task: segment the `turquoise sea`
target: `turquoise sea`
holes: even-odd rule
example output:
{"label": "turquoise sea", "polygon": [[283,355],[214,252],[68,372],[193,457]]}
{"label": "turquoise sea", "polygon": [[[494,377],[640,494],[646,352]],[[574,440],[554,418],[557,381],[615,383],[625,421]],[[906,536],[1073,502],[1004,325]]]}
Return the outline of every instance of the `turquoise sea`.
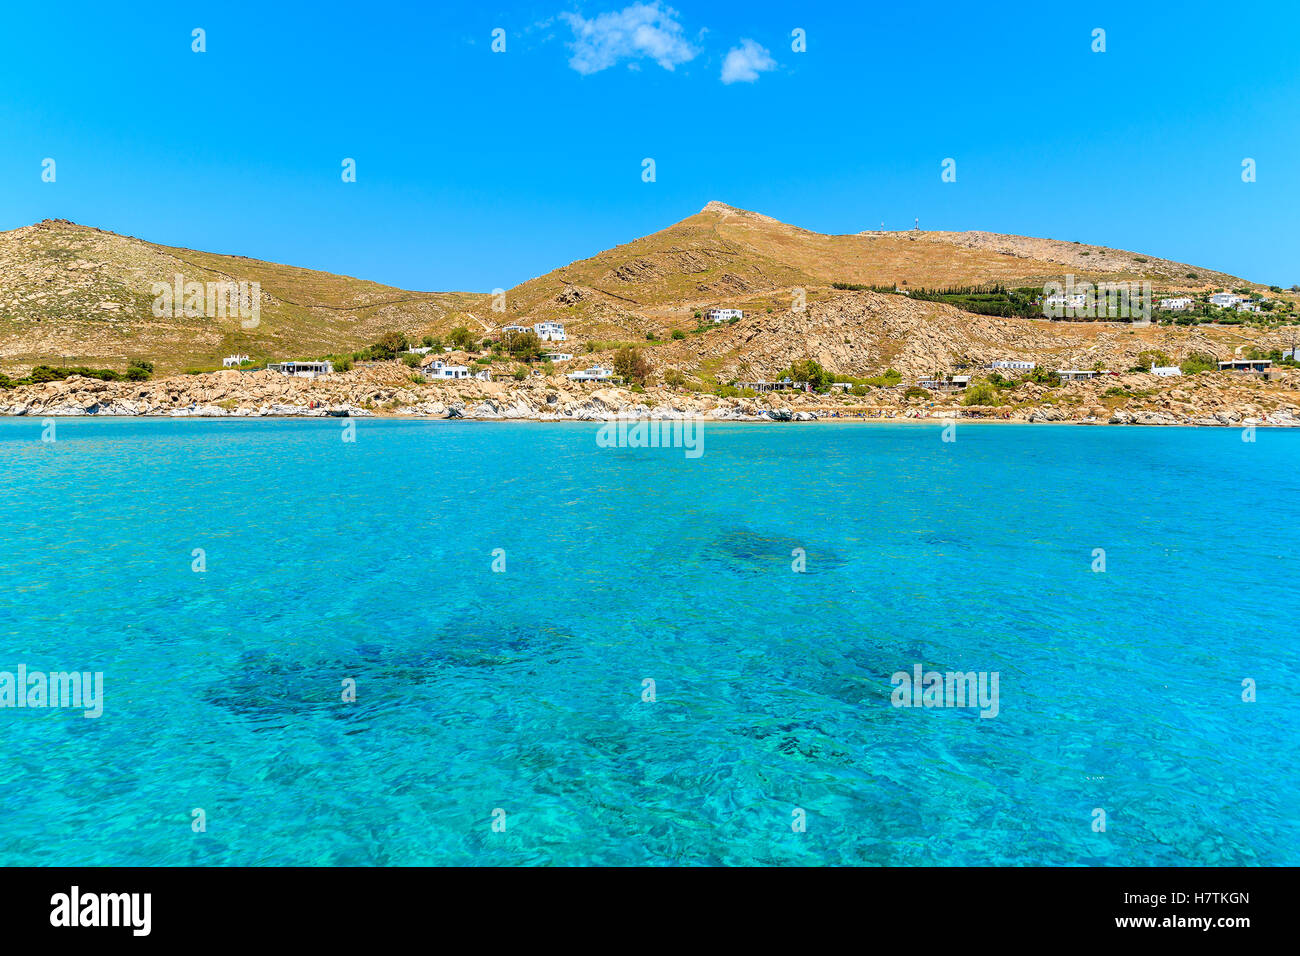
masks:
{"label": "turquoise sea", "polygon": [[[962,424],[948,443],[937,424],[705,425],[702,458],[675,449],[598,448],[597,425],[358,421],[350,443],[339,420],[60,420],[52,443],[36,419],[0,419],[0,669],[102,671],[105,713],[97,720],[70,709],[0,709],[0,864],[265,864],[811,864],[1300,865],[1300,547],[1300,433],[1259,429],[1252,444],[1237,430]],[[892,707],[890,675],[923,668],[999,673],[999,712]],[[1243,702],[1243,679],[1255,681],[1257,700]]]}

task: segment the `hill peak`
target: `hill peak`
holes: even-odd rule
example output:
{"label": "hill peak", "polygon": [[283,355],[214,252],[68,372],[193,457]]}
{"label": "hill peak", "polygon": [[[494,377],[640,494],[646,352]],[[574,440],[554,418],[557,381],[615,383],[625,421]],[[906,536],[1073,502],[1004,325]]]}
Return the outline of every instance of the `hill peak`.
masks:
{"label": "hill peak", "polygon": [[744,209],[716,200],[712,200],[705,205],[698,215],[711,214],[719,214],[725,217],[738,217],[752,221],[783,225],[787,225],[774,218],[751,210]]}

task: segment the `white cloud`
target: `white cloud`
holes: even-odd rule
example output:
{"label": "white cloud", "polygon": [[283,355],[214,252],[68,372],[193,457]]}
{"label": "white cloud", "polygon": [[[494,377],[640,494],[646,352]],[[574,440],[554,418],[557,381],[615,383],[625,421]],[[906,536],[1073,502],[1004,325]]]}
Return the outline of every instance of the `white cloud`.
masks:
{"label": "white cloud", "polygon": [[589,20],[576,13],[560,14],[575,33],[569,65],[583,75],[601,71],[623,60],[651,59],[670,72],[678,64],[690,61],[699,53],[683,36],[683,28],[677,20],[678,12],[655,1],[650,3],[636,3],[620,11],[603,13]]}
{"label": "white cloud", "polygon": [[721,79],[724,84],[730,84],[736,82],[755,82],[759,77],[759,73],[774,70],[777,64],[767,49],[751,39],[741,39],[741,45],[730,50],[726,56],[722,66]]}

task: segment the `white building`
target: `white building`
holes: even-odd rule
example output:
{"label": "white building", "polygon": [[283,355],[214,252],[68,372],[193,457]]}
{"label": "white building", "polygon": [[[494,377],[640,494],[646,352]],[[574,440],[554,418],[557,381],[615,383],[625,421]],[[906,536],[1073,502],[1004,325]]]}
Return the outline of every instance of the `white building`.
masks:
{"label": "white building", "polygon": [[611,379],[613,375],[613,370],[597,365],[584,370],[568,373],[566,377],[572,381],[607,381]]}
{"label": "white building", "polygon": [[575,357],[572,353],[558,352],[547,352],[540,355],[542,361],[559,362],[566,362],[571,360]]}
{"label": "white building", "polygon": [[469,367],[461,365],[450,365],[436,358],[430,365],[423,367],[422,372],[426,378],[436,380],[469,378],[471,374]]}
{"label": "white building", "polygon": [[1059,293],[1046,296],[1045,306],[1055,309],[1085,309],[1087,305],[1087,293],[1074,293],[1070,294]]}
{"label": "white building", "polygon": [[248,355],[232,355],[223,359],[223,367],[237,367],[250,360]]}
{"label": "white building", "polygon": [[1035,367],[1035,363],[1026,361],[1010,360],[1000,360],[989,363],[988,368],[997,370],[1000,369],[1022,371],[1032,371]]}
{"label": "white building", "polygon": [[971,377],[967,375],[959,376],[943,376],[939,378],[927,378],[919,381],[919,386],[929,390],[963,390],[969,385]]}
{"label": "white building", "polygon": [[1268,370],[1271,365],[1271,360],[1262,359],[1258,360],[1242,359],[1234,359],[1234,360],[1218,362],[1219,370],[1224,371],[1255,373],[1263,373]]}
{"label": "white building", "polygon": [[318,378],[333,372],[332,363],[328,361],[308,362],[291,362],[274,363],[268,364],[267,369],[289,377],[296,377],[312,379]]}
{"label": "white building", "polygon": [[1236,305],[1236,311],[1245,312],[1259,313],[1261,309],[1260,303],[1253,300],[1243,300]]}
{"label": "white building", "polygon": [[426,346],[422,346],[418,347],[411,347],[405,350],[404,349],[404,354],[411,354],[424,355],[432,351],[432,347]]}
{"label": "white building", "polygon": [[737,387],[751,389],[758,392],[806,389],[806,383],[796,383],[787,376],[778,382],[772,382],[761,380],[750,382],[739,382]]}
{"label": "white building", "polygon": [[1195,303],[1195,299],[1188,297],[1177,297],[1175,298],[1167,298],[1159,300],[1158,307],[1163,310],[1174,311],[1184,311],[1193,308]]}
{"label": "white building", "polygon": [[1210,303],[1221,308],[1227,308],[1236,306],[1240,302],[1245,301],[1245,297],[1232,293],[1216,293],[1210,296]]}
{"label": "white building", "polygon": [[1151,373],[1160,377],[1169,377],[1180,376],[1182,373],[1180,368],[1176,366],[1162,367],[1158,367],[1153,362],[1150,369]]}
{"label": "white building", "polygon": [[1092,379],[1099,373],[1094,370],[1058,370],[1057,374],[1062,381],[1087,381]]}
{"label": "white building", "polygon": [[563,324],[556,322],[542,322],[533,325],[532,329],[541,341],[549,341],[562,342],[567,340],[567,338]]}
{"label": "white building", "polygon": [[744,314],[742,310],[736,309],[725,309],[717,308],[708,310],[704,316],[716,324],[729,321],[733,319],[742,319]]}

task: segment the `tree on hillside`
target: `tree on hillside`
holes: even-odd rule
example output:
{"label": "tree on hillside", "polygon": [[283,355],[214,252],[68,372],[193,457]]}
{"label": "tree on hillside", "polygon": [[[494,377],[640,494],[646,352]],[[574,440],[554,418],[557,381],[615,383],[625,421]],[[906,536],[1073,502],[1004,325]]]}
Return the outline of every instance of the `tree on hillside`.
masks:
{"label": "tree on hillside", "polygon": [[643,385],[650,372],[650,365],[637,348],[624,346],[615,353],[613,364],[615,373],[627,381]]}
{"label": "tree on hillside", "polygon": [[1201,351],[1194,351],[1181,363],[1180,370],[1186,375],[1194,374],[1205,371],[1215,371],[1218,367],[1218,360],[1215,355]]}
{"label": "tree on hillside", "polygon": [[1160,350],[1156,349],[1149,349],[1139,352],[1134,366],[1146,372],[1153,364],[1159,367],[1167,367],[1171,364],[1170,359],[1167,354]]}
{"label": "tree on hillside", "polygon": [[369,358],[377,360],[390,360],[395,358],[397,354],[408,349],[408,341],[403,333],[395,331],[386,333],[375,343],[366,350]]}
{"label": "tree on hillside", "polygon": [[462,326],[457,326],[451,330],[448,336],[448,342],[454,348],[463,350],[467,350],[471,348],[474,342],[474,337],[466,327]]}
{"label": "tree on hillside", "polygon": [[509,350],[512,356],[530,363],[541,355],[541,340],[535,332],[530,330],[513,335],[509,342]]}
{"label": "tree on hillside", "polygon": [[831,375],[815,361],[810,359],[793,362],[789,368],[783,373],[782,377],[788,377],[795,382],[806,382],[816,391],[824,391],[829,388],[833,379]]}
{"label": "tree on hillside", "polygon": [[963,396],[962,404],[966,406],[991,406],[1000,404],[1001,400],[997,390],[989,381],[977,381],[968,386]]}

